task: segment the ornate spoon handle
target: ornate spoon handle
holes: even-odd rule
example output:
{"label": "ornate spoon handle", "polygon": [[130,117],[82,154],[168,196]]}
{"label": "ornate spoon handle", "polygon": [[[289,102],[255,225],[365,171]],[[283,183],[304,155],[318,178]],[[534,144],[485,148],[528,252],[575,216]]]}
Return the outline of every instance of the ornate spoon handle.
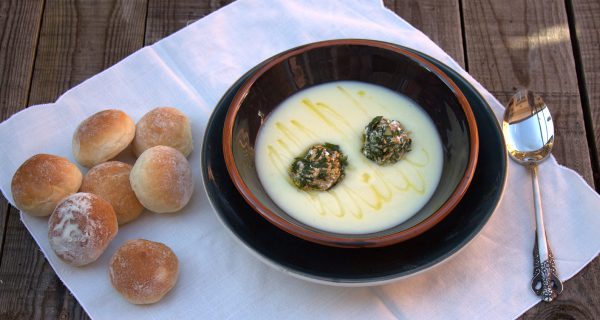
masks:
{"label": "ornate spoon handle", "polygon": [[537,166],[532,166],[532,180],[534,196],[534,203],[536,222],[536,236],[534,248],[534,274],[531,284],[533,291],[545,301],[549,302],[556,298],[563,290],[563,285],[558,277],[553,256],[547,242],[543,219],[537,172]]}
{"label": "ornate spoon handle", "polygon": [[540,257],[537,236],[534,247],[534,273],[531,286],[536,295],[540,296],[543,301],[549,302],[555,299],[563,290],[563,285],[559,278],[558,278],[554,260],[551,250],[548,247],[548,257],[546,260],[542,261]]}

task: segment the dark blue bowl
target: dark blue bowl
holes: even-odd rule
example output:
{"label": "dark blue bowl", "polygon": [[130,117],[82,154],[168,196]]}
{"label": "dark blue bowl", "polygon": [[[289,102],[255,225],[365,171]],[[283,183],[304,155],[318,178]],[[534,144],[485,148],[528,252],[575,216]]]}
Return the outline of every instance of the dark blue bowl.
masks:
{"label": "dark blue bowl", "polygon": [[507,175],[507,157],[503,138],[497,120],[487,103],[467,81],[451,69],[440,62],[421,53],[414,52],[437,66],[456,83],[468,100],[474,113],[479,131],[480,147],[477,167],[469,188],[462,199],[450,214],[430,230],[412,239],[389,246],[377,248],[339,248],[321,245],[292,236],[264,219],[250,207],[239,193],[231,180],[224,162],[222,147],[222,130],[228,108],[236,92],[245,79],[252,75],[253,69],[236,82],[223,97],[216,107],[207,125],[202,148],[202,173],[207,194],[221,221],[244,245],[264,261],[297,277],[319,282],[352,285],[370,285],[388,282],[425,270],[448,258],[466,245],[484,226],[494,211],[501,197]]}

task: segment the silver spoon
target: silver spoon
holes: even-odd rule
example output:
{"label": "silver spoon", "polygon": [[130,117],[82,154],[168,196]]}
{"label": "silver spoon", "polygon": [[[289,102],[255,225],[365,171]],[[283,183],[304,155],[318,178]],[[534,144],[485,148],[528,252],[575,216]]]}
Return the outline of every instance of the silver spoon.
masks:
{"label": "silver spoon", "polygon": [[552,118],[548,109],[542,98],[530,91],[524,89],[518,91],[510,100],[504,114],[503,131],[509,154],[513,160],[531,169],[536,223],[536,236],[534,248],[534,274],[531,284],[533,291],[545,301],[551,301],[563,291],[563,286],[557,275],[554,259],[546,238],[537,173],[537,165],[550,155],[554,140],[554,130]]}

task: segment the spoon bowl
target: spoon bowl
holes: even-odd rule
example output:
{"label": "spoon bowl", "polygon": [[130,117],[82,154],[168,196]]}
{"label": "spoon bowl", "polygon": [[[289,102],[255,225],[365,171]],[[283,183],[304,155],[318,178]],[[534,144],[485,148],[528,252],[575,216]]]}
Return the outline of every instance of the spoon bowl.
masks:
{"label": "spoon bowl", "polygon": [[548,302],[553,300],[562,292],[563,286],[557,275],[554,259],[547,240],[543,220],[541,200],[537,175],[537,165],[549,157],[554,143],[554,130],[553,121],[548,108],[540,96],[528,90],[519,90],[510,100],[504,113],[503,132],[510,157],[518,163],[531,168],[535,216],[536,220],[536,236],[534,248],[534,274],[531,285],[534,292],[544,300]]}
{"label": "spoon bowl", "polygon": [[539,163],[548,158],[551,153],[554,141],[554,129],[552,117],[547,106],[544,102],[541,97],[528,90],[520,90],[511,98],[505,112],[503,126],[503,131],[507,145],[507,149],[511,158],[523,165],[534,165]]}

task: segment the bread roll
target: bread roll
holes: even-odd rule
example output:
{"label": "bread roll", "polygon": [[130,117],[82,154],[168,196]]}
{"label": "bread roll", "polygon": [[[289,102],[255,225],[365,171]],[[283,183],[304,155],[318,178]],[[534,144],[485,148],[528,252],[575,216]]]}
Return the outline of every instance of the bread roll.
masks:
{"label": "bread roll", "polygon": [[89,168],[113,158],[126,148],[133,140],[135,133],[135,125],[131,118],[125,113],[119,110],[110,109],[98,112],[85,120],[78,126],[73,136],[72,143],[73,153],[78,163]]}
{"label": "bread roll", "polygon": [[76,193],[64,199],[56,208],[50,217],[48,235],[50,246],[59,258],[68,263],[75,266],[82,266],[93,262],[101,255],[117,233],[118,227],[116,215],[111,205],[100,197],[90,193]]}
{"label": "bread roll", "polygon": [[154,212],[158,213],[177,212],[186,205],[190,199],[193,191],[193,185],[191,169],[187,159],[177,150],[167,146],[155,146],[143,152],[137,160],[132,169],[130,176],[130,183],[137,197],[144,207]]}
{"label": "bread roll", "polygon": [[154,242],[142,239],[128,241],[120,247],[110,260],[109,273],[112,285],[125,299],[134,304],[149,304],[157,302],[174,287],[178,277],[178,260],[176,256],[170,248],[162,243]]}
{"label": "bread roll", "polygon": [[50,215],[60,201],[65,197],[78,191],[82,181],[82,174],[76,165],[64,158],[58,156],[47,154],[37,154],[28,159],[18,168],[13,177],[11,187],[12,194],[16,207],[29,214],[35,216],[46,216]]}
{"label": "bread roll", "polygon": [[177,109],[170,107],[156,108],[145,114],[136,125],[136,132],[133,144],[133,150],[136,156],[140,156],[144,151],[154,146],[163,145],[172,147],[180,151],[186,158],[193,149],[193,142],[190,123],[186,115]]}
{"label": "bread roll", "polygon": [[118,224],[122,225],[135,219],[141,214],[144,208],[138,200],[130,185],[129,177],[132,166],[123,162],[115,161],[110,161],[95,166],[89,170],[83,179],[81,187],[81,191],[95,194],[101,197],[112,205],[117,217]]}

